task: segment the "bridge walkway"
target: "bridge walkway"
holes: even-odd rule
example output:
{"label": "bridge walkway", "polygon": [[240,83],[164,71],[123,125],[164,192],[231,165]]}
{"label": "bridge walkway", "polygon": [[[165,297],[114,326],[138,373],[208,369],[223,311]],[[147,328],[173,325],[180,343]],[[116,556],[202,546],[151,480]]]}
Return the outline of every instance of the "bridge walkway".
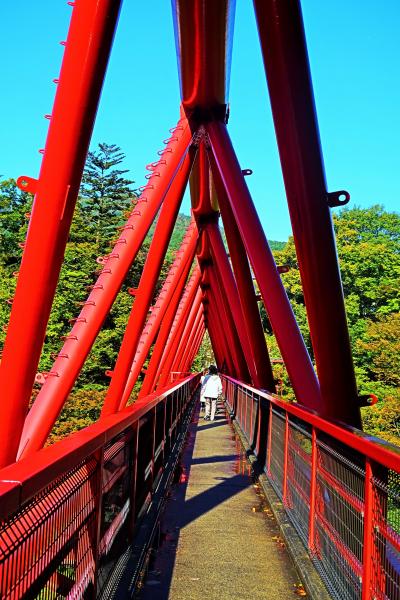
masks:
{"label": "bridge walkway", "polygon": [[199,417],[198,409],[191,424],[185,451],[183,455],[179,482],[172,489],[161,524],[161,543],[149,565],[148,576],[139,595],[140,600],[232,600],[251,600],[285,599],[305,594],[290,558],[279,535],[279,529],[257,485],[253,482],[246,457],[225,415],[220,414],[213,423]]}

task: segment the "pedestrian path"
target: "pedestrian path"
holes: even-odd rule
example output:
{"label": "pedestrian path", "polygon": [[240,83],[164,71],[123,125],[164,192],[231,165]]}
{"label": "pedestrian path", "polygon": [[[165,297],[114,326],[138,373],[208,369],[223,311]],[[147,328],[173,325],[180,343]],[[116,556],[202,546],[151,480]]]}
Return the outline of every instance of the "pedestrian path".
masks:
{"label": "pedestrian path", "polygon": [[251,478],[247,461],[230,425],[223,415],[218,416],[214,422],[206,421],[195,414],[190,430],[182,461],[182,468],[178,482],[172,489],[161,524],[162,537],[160,546],[150,563],[148,575],[142,591],[139,596],[140,600],[274,600],[296,598],[296,594],[304,595],[295,570],[279,535],[279,529],[258,488]]}

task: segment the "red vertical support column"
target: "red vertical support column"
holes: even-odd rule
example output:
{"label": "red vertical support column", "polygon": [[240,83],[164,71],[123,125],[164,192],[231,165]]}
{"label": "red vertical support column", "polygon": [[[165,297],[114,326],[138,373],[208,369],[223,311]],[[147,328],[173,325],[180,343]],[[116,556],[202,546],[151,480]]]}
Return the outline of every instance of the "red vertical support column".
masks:
{"label": "red vertical support column", "polygon": [[179,121],[175,132],[163,153],[158,166],[152,165],[155,169],[146,187],[146,197],[141,195],[111,254],[107,258],[102,271],[89,297],[51,370],[51,376],[47,378],[27,416],[21,438],[18,459],[42,447],[47,437],[47,433],[56,419],[78,375],[84,361],[131,265],[144,239],[170,185],[172,179],[191,141],[192,135],[186,119]]}
{"label": "red vertical support column", "polygon": [[141,332],[145,323],[150,305],[175,223],[176,219],[186,187],[195,153],[189,150],[180,167],[165,197],[157,223],[136,294],[136,296],[127,325],[101,415],[103,417],[113,413],[117,411],[126,385],[133,359],[135,355]]}
{"label": "red vertical support column", "polygon": [[284,454],[283,477],[283,504],[287,506],[287,488],[288,466],[289,440],[289,427],[288,414],[289,413],[285,412],[285,424],[284,447]]}
{"label": "red vertical support column", "polygon": [[309,356],[295,319],[292,310],[254,206],[225,126],[222,122],[209,122],[206,126],[215,160],[224,183],[228,198],[255,274],[276,338],[298,401],[309,408],[322,411],[319,385]]}
{"label": "red vertical support column", "polygon": [[374,534],[373,519],[374,501],[373,478],[373,472],[370,459],[366,457],[365,470],[364,501],[364,520],[363,559],[362,592],[362,600],[369,600],[374,597],[373,590],[373,567],[372,556],[374,544]]}
{"label": "red vertical support column", "polygon": [[26,414],[64,253],[101,91],[120,7],[120,0],[103,0],[94,2],[77,2],[73,11],[42,164],[38,181],[23,177],[18,180],[21,188],[36,194],[22,261],[0,368],[2,385],[2,401],[0,407],[0,434],[3,441],[0,451],[0,467],[15,460],[20,436]]}
{"label": "red vertical support column", "polygon": [[212,172],[226,237],[232,266],[236,281],[246,327],[254,358],[257,375],[258,386],[271,392],[275,392],[275,387],[273,374],[258,306],[251,272],[245,248],[236,222],[226,194],[225,188],[213,156],[210,153]]}
{"label": "red vertical support column", "polygon": [[267,473],[270,477],[271,475],[271,465],[272,445],[272,422],[273,418],[272,407],[272,402],[269,402],[269,416],[268,433],[267,454]]}
{"label": "red vertical support column", "polygon": [[176,307],[185,284],[189,271],[194,259],[198,235],[197,227],[194,221],[192,220],[185,235],[180,248],[147,322],[138,346],[131,368],[120,405],[120,409],[124,407],[127,402],[158,332],[165,314],[176,301]]}
{"label": "red vertical support column", "polygon": [[218,274],[218,278],[228,298],[235,326],[251,377],[253,384],[257,387],[261,387],[261,383],[258,379],[257,372],[255,366],[255,361],[245,325],[236,283],[222,239],[218,224],[210,222],[206,224],[205,228],[210,244],[213,261]]}
{"label": "red vertical support column", "polygon": [[308,537],[308,546],[311,553],[315,554],[315,529],[316,507],[317,474],[317,463],[318,453],[316,427],[312,427],[312,439],[311,466],[310,491],[310,498]]}
{"label": "red vertical support column", "polygon": [[348,201],[349,195],[345,192],[327,193],[326,183],[301,10],[299,1],[288,2],[284,0],[254,0],[260,38],[274,121],[303,288],[311,336],[324,405],[323,410],[324,416],[335,418],[357,427],[361,427],[359,404],[347,326],[342,288],[329,206],[337,206]]}

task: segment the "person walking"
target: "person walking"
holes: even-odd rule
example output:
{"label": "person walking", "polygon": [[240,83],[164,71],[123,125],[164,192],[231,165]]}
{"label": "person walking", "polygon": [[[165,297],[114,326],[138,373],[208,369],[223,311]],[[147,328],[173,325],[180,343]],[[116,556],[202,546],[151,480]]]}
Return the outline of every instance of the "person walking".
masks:
{"label": "person walking", "polygon": [[205,388],[207,381],[210,376],[208,369],[207,368],[203,370],[203,373],[201,377],[200,402],[200,411],[205,410],[205,403],[206,403],[204,395]]}
{"label": "person walking", "polygon": [[205,415],[204,419],[213,421],[215,418],[216,409],[217,405],[217,399],[222,393],[222,383],[218,373],[217,367],[211,364],[208,370],[209,376],[205,382],[204,392],[204,396],[206,404]]}

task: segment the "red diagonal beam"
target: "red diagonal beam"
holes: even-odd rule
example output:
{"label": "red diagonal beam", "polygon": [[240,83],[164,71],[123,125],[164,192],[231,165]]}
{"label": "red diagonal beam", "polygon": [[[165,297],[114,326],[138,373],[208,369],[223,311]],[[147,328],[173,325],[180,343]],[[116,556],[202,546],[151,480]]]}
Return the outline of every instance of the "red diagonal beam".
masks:
{"label": "red diagonal beam", "polygon": [[68,236],[108,60],[120,7],[120,0],[102,0],[94,2],[78,2],[73,12],[69,31],[42,164],[38,182],[24,187],[25,178],[20,178],[22,188],[36,193],[7,334],[0,370],[2,385],[2,401],[0,407],[0,431],[2,442],[0,450],[0,467],[15,460],[21,433],[34,381]]}
{"label": "red diagonal beam", "polygon": [[232,358],[235,370],[238,374],[238,378],[243,381],[248,381],[250,377],[247,366],[245,357],[243,353],[239,338],[237,334],[228,298],[225,289],[220,285],[215,265],[207,265],[206,269],[209,278],[210,286],[210,294],[214,297],[219,316],[221,327],[225,334],[225,338]]}
{"label": "red diagonal beam", "polygon": [[195,156],[194,150],[188,152],[176,174],[163,203],[141,277],[116,363],[101,415],[103,417],[113,413],[118,410],[127,381],[142,330],[145,324],[150,305],[159,276],[184,193]]}
{"label": "red diagonal beam", "polygon": [[201,276],[200,270],[197,266],[193,272],[191,277],[182,295],[182,291],[186,280],[182,280],[180,285],[176,289],[163,319],[157,339],[151,357],[142,386],[140,392],[140,397],[144,397],[153,391],[160,371],[171,331],[176,327],[176,322],[175,318],[178,312],[182,310],[183,305],[189,294],[191,289],[195,289],[199,284]]}
{"label": "red diagonal beam", "polygon": [[213,262],[221,288],[229,299],[229,304],[237,333],[254,385],[260,388],[260,382],[258,381],[254,358],[244,321],[243,314],[236,283],[223,242],[217,222],[210,222],[205,225],[205,230],[209,239],[211,252],[213,258]]}
{"label": "red diagonal beam", "polygon": [[106,260],[104,267],[88,299],[51,370],[51,375],[47,378],[28,415],[24,427],[19,450],[19,457],[25,456],[29,452],[39,449],[45,441],[74,383],[110,308],[132,263],[135,258],[168,190],[172,180],[191,141],[192,135],[186,119],[182,118],[178,123],[177,127],[164,151],[158,164],[154,164],[154,171],[145,189],[126,224],[122,230],[113,250]]}
{"label": "red diagonal beam", "polygon": [[[249,340],[251,345],[257,374],[258,387],[275,393],[275,387],[273,374],[260,315],[251,272],[245,248],[227,196],[226,191],[218,170],[214,163],[213,174],[213,180],[216,191],[231,261],[237,285],[241,305]],[[215,162],[215,159],[211,156],[211,160]]]}
{"label": "red diagonal beam", "polygon": [[175,323],[173,327],[158,370],[160,375],[158,380],[155,380],[157,388],[162,388],[168,383],[169,375],[172,370],[172,366],[178,351],[179,347],[183,340],[188,341],[189,331],[187,324],[193,324],[193,320],[198,312],[202,297],[202,293],[198,283],[192,286],[182,306],[182,310],[177,312]]}
{"label": "red diagonal beam", "polygon": [[174,302],[174,296],[180,296],[187,278],[189,271],[194,259],[198,235],[197,227],[193,219],[192,219],[173,264],[156,301],[139,342],[127,382],[119,408],[123,408],[127,402],[159,330],[165,314],[168,309]]}
{"label": "red diagonal beam", "polygon": [[276,338],[298,401],[308,407],[322,411],[319,385],[310,359],[299,330],[269,247],[230,140],[224,123],[214,121],[206,124],[206,128],[209,135],[212,150],[238,226],[257,280]]}
{"label": "red diagonal beam", "polygon": [[342,288],[329,205],[334,200],[338,200],[339,192],[335,197],[328,195],[304,31],[299,0],[254,0],[260,38],[282,168],[304,294],[312,342],[324,405],[324,415],[361,428],[359,404],[348,333]]}
{"label": "red diagonal beam", "polygon": [[187,373],[191,370],[193,362],[199,351],[205,331],[204,322],[202,318],[196,334],[193,340],[192,346],[188,352],[180,370],[183,374]]}
{"label": "red diagonal beam", "polygon": [[178,372],[182,370],[182,365],[186,360],[188,353],[192,351],[195,338],[197,336],[200,325],[203,310],[202,303],[202,293],[199,289],[200,300],[197,304],[197,311],[193,308],[193,313],[187,321],[171,366],[171,372]]}
{"label": "red diagonal beam", "polygon": [[218,348],[222,356],[222,361],[220,367],[225,363],[225,371],[231,372],[235,371],[231,350],[226,335],[226,331],[223,326],[220,318],[219,311],[215,297],[212,292],[211,287],[206,290],[206,297],[208,304],[207,320],[209,329],[212,334],[212,338],[216,343],[216,348]]}

